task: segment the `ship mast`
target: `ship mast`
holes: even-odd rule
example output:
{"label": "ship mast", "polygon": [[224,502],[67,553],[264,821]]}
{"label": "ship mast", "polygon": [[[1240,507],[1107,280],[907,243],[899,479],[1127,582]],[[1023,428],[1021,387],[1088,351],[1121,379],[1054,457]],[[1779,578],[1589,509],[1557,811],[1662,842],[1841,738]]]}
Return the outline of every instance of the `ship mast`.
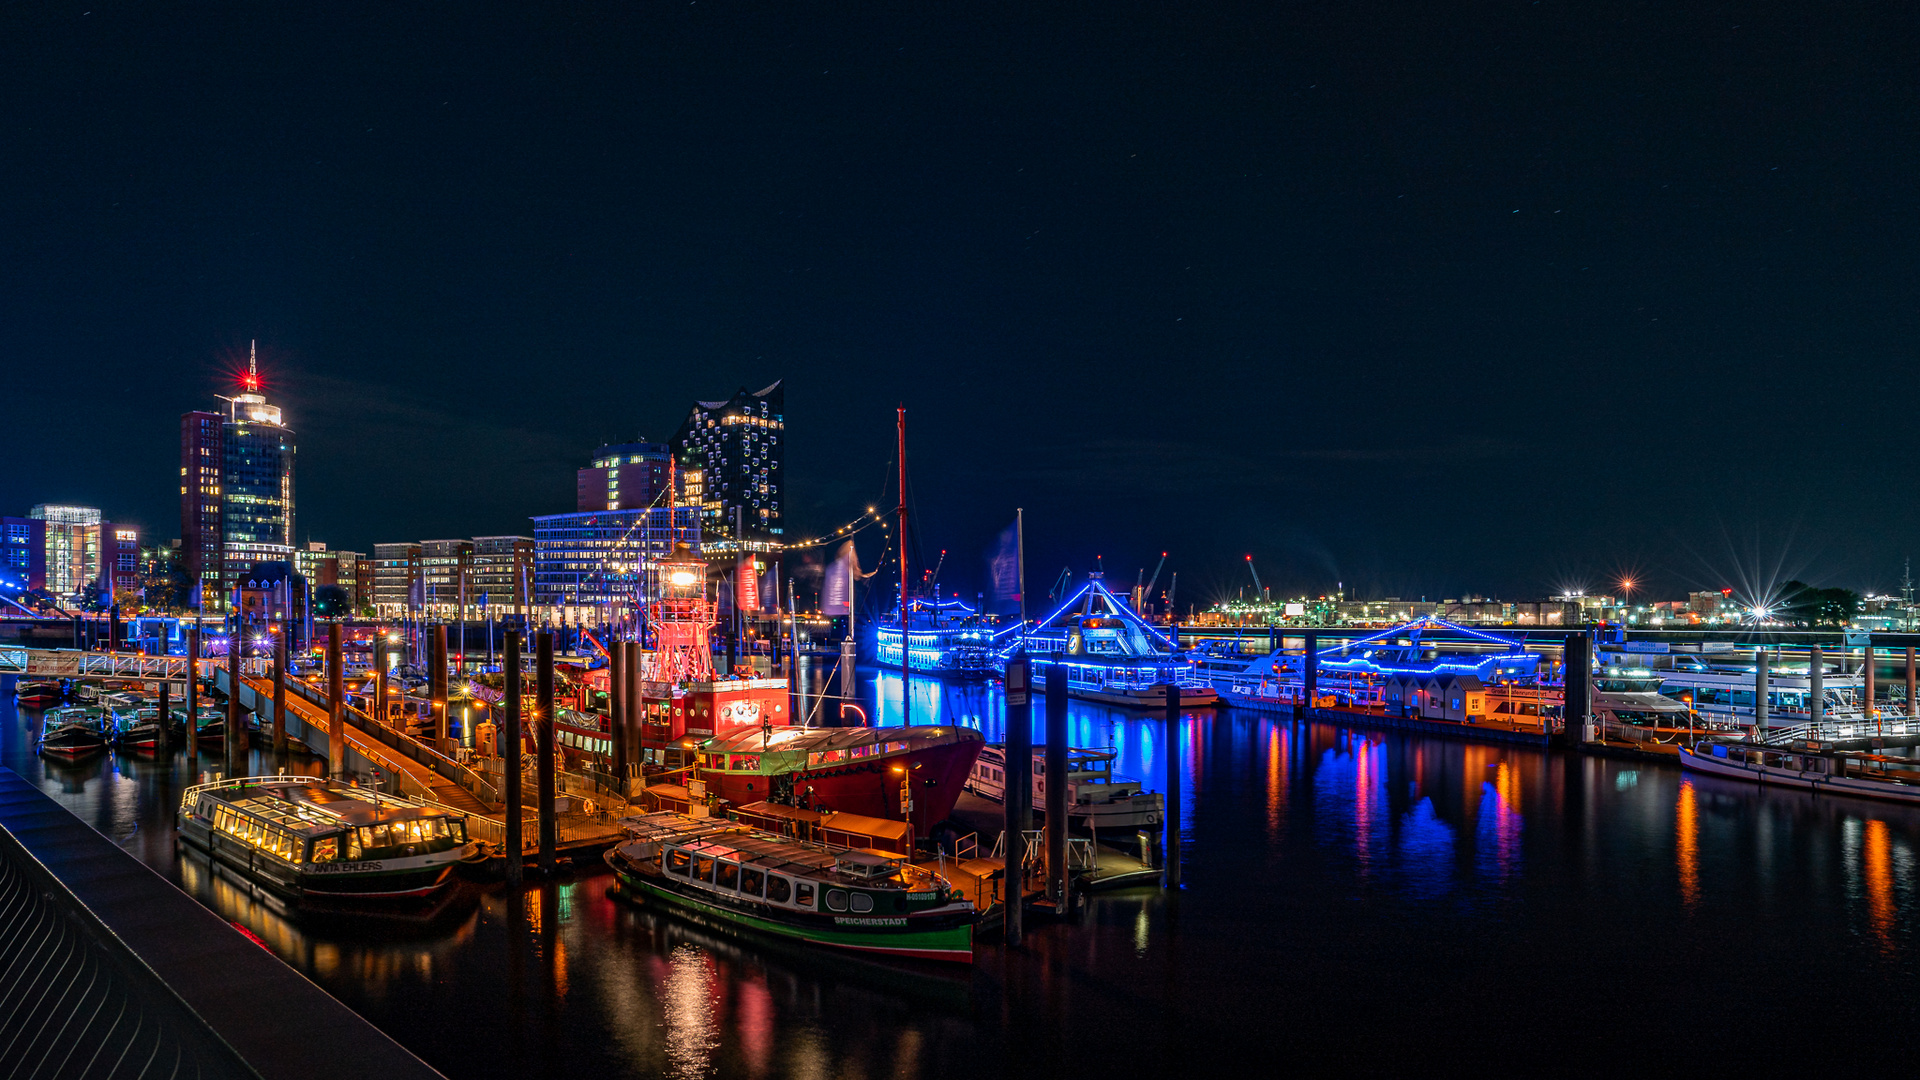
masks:
{"label": "ship mast", "polygon": [[897,507],[900,585],[900,622],[902,653],[901,657],[903,726],[911,726],[910,699],[910,655],[907,534],[907,508],[905,492],[906,474],[905,412],[903,403],[897,409],[897,425],[898,499]]}

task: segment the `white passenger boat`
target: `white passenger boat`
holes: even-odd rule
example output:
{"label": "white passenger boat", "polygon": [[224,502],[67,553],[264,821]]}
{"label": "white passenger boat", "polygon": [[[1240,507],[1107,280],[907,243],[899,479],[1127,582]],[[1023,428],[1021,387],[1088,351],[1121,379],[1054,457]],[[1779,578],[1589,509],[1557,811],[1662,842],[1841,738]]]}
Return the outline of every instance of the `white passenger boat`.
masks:
{"label": "white passenger boat", "polygon": [[1920,803],[1920,761],[1879,755],[1789,749],[1750,744],[1714,742],[1680,749],[1680,763],[1687,770],[1768,785],[1910,803]]}
{"label": "white passenger boat", "polygon": [[1058,663],[1067,671],[1069,696],[1087,700],[1130,707],[1165,708],[1168,686],[1178,686],[1182,705],[1205,706],[1217,703],[1220,697],[1212,684],[1199,675],[1192,661],[1178,652],[1172,639],[1145,620],[1106,588],[1100,574],[1090,574],[1088,583],[1020,639],[1002,646],[1003,661],[1023,646],[1036,666]]}
{"label": "white passenger boat", "polygon": [[266,776],[227,779],[188,788],[177,813],[180,838],[263,888],[291,899],[379,900],[429,896],[447,884],[454,865],[471,852],[464,815],[444,807],[417,802],[310,776]]}
{"label": "white passenger boat", "polygon": [[[1163,794],[1144,791],[1140,782],[1113,775],[1112,768],[1117,753],[1109,749],[1070,748],[1067,755],[1068,817],[1093,829],[1158,826],[1164,818],[1165,802]],[[985,746],[972,767],[964,786],[977,795],[1005,802],[1006,749],[1004,743]],[[1045,811],[1048,779],[1044,747],[1034,748],[1032,798],[1035,810]]]}

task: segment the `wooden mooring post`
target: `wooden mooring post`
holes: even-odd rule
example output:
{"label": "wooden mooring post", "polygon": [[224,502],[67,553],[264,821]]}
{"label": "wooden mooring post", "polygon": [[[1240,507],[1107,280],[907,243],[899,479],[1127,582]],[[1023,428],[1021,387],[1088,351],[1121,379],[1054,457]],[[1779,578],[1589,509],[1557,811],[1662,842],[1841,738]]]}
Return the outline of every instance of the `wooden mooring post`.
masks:
{"label": "wooden mooring post", "polygon": [[517,889],[523,881],[523,856],[522,789],[521,785],[522,747],[523,681],[521,675],[521,633],[517,629],[506,632],[503,669],[505,680],[503,755],[503,782],[505,802],[505,848],[507,881],[509,886]]}
{"label": "wooden mooring post", "polygon": [[1030,659],[1022,652],[1007,663],[1005,679],[1006,715],[1004,785],[1003,795],[1005,860],[1004,883],[1005,930],[1007,945],[1019,945],[1023,934],[1023,912],[1026,874],[1025,835],[1031,826],[1032,792],[1031,780],[1032,748],[1031,706],[1032,686]]}

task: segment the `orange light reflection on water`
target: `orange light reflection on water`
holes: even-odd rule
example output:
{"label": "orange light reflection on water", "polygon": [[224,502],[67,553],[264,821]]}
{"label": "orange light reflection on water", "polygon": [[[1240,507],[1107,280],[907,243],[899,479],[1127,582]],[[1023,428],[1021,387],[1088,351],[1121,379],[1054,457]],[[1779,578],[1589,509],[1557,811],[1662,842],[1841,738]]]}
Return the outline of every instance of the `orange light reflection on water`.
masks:
{"label": "orange light reflection on water", "polygon": [[1698,852],[1698,813],[1695,788],[1690,779],[1683,778],[1680,782],[1676,815],[1676,858],[1681,898],[1684,906],[1690,911],[1697,905],[1699,897]]}
{"label": "orange light reflection on water", "polygon": [[1896,913],[1890,833],[1885,822],[1880,820],[1868,820],[1865,825],[1863,857],[1869,924],[1883,951],[1891,951],[1894,945],[1893,936]]}

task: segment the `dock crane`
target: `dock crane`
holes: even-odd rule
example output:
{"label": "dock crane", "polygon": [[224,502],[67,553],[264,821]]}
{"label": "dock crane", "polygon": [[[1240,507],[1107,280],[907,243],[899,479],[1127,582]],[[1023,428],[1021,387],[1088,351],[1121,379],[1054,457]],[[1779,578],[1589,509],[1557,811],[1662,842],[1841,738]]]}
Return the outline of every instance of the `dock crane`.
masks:
{"label": "dock crane", "polygon": [[1256,588],[1256,602],[1266,602],[1269,598],[1254,566],[1251,554],[1247,554],[1245,559]]}
{"label": "dock crane", "polygon": [[1177,582],[1178,574],[1176,570],[1172,575],[1170,582],[1170,586],[1167,601],[1167,610],[1169,618],[1173,618],[1176,611],[1175,604],[1175,598],[1177,594]]}
{"label": "dock crane", "polygon": [[1142,567],[1137,575],[1134,597],[1134,606],[1137,613],[1144,614],[1144,610],[1151,592],[1163,569],[1168,553],[1163,551],[1153,577],[1144,584],[1140,584],[1141,579],[1145,575]]}

